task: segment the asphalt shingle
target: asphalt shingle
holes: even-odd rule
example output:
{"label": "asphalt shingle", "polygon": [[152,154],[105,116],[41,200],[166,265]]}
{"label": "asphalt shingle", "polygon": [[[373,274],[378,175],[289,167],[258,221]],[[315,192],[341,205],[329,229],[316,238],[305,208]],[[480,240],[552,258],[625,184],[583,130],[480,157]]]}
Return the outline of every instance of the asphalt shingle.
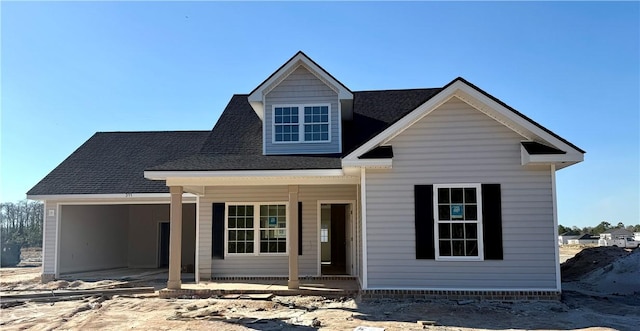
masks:
{"label": "asphalt shingle", "polygon": [[158,132],[99,132],[95,134],[30,190],[26,193],[31,196],[38,195],[95,194],[132,193],[164,193],[169,191],[164,182],[144,179],[144,168],[163,163],[197,153],[211,131],[160,131]]}

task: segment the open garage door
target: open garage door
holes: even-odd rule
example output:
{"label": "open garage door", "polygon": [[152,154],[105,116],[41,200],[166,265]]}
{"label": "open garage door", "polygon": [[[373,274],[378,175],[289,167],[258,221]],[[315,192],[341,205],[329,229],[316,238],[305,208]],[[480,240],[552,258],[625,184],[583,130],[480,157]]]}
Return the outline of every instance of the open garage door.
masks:
{"label": "open garage door", "polygon": [[[83,205],[63,204],[60,210],[60,220],[58,238],[58,269],[60,274],[119,268],[156,268],[163,267],[168,241],[167,224],[170,218],[170,204],[121,204]],[[182,249],[182,270],[192,271],[195,261],[195,203],[183,204]]]}

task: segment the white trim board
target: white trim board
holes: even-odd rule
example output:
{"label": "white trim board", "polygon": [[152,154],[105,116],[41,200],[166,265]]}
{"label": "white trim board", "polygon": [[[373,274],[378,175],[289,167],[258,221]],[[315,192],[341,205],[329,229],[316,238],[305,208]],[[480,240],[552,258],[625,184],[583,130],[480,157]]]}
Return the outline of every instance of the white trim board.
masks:
{"label": "white trim board", "polygon": [[278,177],[282,178],[291,177],[329,177],[344,176],[344,173],[342,169],[307,169],[303,170],[248,170],[212,171],[144,171],[144,177],[151,180],[165,180],[170,177],[175,178],[200,178],[247,177]]}
{"label": "white trim board", "polygon": [[528,140],[542,140],[556,148],[567,152],[576,163],[583,160],[583,153],[544,130],[525,118],[485,95],[458,78],[451,83],[447,87],[405,116],[346,156],[342,160],[356,160],[362,155],[378,146],[387,144],[395,137],[411,126],[454,97],[458,98],[478,110],[501,123]]}
{"label": "white trim board", "polygon": [[[137,204],[160,203],[170,203],[170,193],[115,193],[113,194],[72,194],[50,195],[28,195],[26,199],[42,201],[51,200],[60,201],[75,200],[79,201],[96,200],[117,200],[115,201],[91,201],[91,203],[124,203]],[[183,200],[191,201],[195,202],[196,195],[189,193],[183,193]]]}

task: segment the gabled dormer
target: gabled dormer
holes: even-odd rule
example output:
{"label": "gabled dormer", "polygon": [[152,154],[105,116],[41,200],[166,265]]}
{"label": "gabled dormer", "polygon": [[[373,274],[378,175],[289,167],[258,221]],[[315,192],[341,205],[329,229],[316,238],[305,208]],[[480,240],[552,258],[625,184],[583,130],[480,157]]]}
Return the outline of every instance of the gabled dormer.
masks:
{"label": "gabled dormer", "polygon": [[299,154],[333,154],[342,152],[342,120],[352,119],[353,95],[350,90],[302,52],[300,51],[249,94],[248,101],[262,122],[263,132],[263,154],[268,155]]}

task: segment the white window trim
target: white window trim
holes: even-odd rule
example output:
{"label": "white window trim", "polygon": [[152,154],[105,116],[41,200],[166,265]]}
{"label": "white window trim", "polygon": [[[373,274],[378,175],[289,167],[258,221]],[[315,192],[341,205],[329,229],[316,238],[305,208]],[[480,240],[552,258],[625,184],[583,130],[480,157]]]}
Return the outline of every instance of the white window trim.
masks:
{"label": "white window trim", "polygon": [[[290,225],[289,208],[288,202],[277,201],[275,202],[225,202],[225,215],[224,222],[225,226],[224,239],[224,253],[225,257],[243,257],[266,256],[289,256],[289,229]],[[260,205],[285,205],[287,214],[286,221],[286,251],[283,253],[260,253],[260,232],[261,228],[259,223],[260,219]],[[254,224],[253,228],[254,232],[254,253],[228,253],[228,206],[246,206],[251,204],[254,208]]]}
{"label": "white window trim", "polygon": [[[482,198],[481,183],[454,183],[452,184],[433,184],[433,202],[434,232],[435,259],[438,261],[484,261],[483,223],[482,214]],[[460,223],[472,223],[477,224],[478,248],[478,256],[440,256],[439,245],[439,231],[438,226],[440,223],[439,219],[438,196],[438,188],[476,188],[477,212],[477,220],[473,221],[460,221]]]}
{"label": "white window trim", "polygon": [[[272,144],[297,144],[301,143],[308,144],[324,144],[332,142],[332,108],[330,103],[311,103],[309,104],[276,104],[272,105],[271,114],[271,126],[272,130],[271,139]],[[304,119],[304,107],[321,107],[325,105],[328,109],[328,140],[314,141],[306,141],[304,138],[304,128],[305,124],[312,124],[310,123],[306,123]],[[298,107],[298,122],[297,124],[299,128],[298,133],[298,141],[276,141],[275,136],[275,129],[276,125],[275,120],[275,108],[280,108],[283,107]],[[294,125],[289,123],[284,125]]]}

